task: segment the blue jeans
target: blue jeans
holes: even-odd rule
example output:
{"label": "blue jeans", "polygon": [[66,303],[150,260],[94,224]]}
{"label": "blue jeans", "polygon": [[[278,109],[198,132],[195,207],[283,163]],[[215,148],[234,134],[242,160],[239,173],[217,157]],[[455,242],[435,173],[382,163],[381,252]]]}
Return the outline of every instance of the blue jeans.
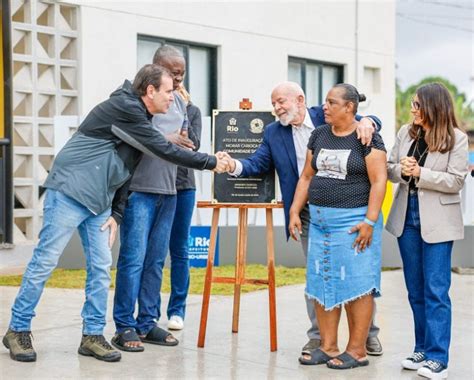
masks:
{"label": "blue jeans", "polygon": [[109,230],[100,232],[100,228],[111,215],[110,208],[97,216],[81,204],[58,191],[47,189],[44,204],[43,226],[39,236],[40,240],[24,273],[21,287],[12,308],[12,318],[10,324],[11,329],[18,332],[31,330],[31,321],[35,314],[34,310],[41,296],[45,284],[57,264],[60,257],[76,228],[78,229],[82,243],[86,260],[87,279],[85,288],[86,298],[82,311],[83,325],[83,334],[90,335],[102,335],[106,322],[107,299],[110,282],[110,267],[112,263],[111,251],[108,245]]}
{"label": "blue jeans", "polygon": [[[130,327],[135,328],[139,334],[146,334],[153,328],[160,317],[162,273],[168,250],[171,228],[176,205],[176,195],[168,195],[137,192],[133,192],[129,198],[120,232],[121,244],[117,266],[116,285],[113,314],[117,332],[121,332]],[[135,305],[138,299],[138,314],[136,320],[134,317]]]}
{"label": "blue jeans", "polygon": [[174,315],[180,316],[184,319],[185,315],[186,301],[189,287],[190,277],[189,273],[188,242],[193,211],[194,210],[195,196],[196,191],[192,189],[178,191],[177,196],[177,204],[171,234],[170,245],[171,271],[171,293],[167,311],[168,318]]}
{"label": "blue jeans", "polygon": [[408,292],[408,299],[413,312],[415,331],[415,352],[424,352],[427,359],[439,361],[446,366],[448,365],[451,328],[451,302],[448,294],[451,281],[451,254],[453,241],[432,244],[424,242],[421,236],[419,211],[417,195],[409,195],[405,225],[403,233],[398,239],[403,265],[405,281]]}

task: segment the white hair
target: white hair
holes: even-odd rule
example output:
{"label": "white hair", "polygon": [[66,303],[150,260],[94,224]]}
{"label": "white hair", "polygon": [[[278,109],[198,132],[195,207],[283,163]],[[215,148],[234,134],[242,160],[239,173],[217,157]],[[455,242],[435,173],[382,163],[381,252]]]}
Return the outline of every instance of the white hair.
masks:
{"label": "white hair", "polygon": [[272,93],[276,91],[281,91],[289,95],[299,96],[303,96],[305,99],[305,94],[303,90],[299,84],[295,82],[287,81],[279,83],[273,90]]}

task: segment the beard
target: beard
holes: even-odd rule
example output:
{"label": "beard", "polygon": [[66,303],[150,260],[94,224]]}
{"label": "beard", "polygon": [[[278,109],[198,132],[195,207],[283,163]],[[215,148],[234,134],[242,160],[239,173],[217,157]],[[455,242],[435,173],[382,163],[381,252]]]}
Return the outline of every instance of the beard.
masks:
{"label": "beard", "polygon": [[296,106],[296,104],[286,111],[286,114],[279,118],[280,123],[284,126],[287,126],[291,124],[297,115],[298,114],[298,110]]}

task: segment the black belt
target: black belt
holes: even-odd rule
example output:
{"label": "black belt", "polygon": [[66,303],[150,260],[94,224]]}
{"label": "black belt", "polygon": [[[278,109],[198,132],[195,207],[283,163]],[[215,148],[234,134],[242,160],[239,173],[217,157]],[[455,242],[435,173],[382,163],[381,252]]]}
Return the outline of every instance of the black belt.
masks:
{"label": "black belt", "polygon": [[417,195],[418,191],[417,189],[409,189],[409,194],[410,196],[414,196]]}

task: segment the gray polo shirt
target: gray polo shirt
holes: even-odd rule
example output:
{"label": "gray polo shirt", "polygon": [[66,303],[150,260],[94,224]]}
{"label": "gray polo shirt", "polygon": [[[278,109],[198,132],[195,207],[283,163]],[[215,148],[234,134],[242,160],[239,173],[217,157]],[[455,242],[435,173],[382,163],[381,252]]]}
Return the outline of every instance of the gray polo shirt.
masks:
{"label": "gray polo shirt", "polygon": [[[177,165],[171,163],[160,158],[152,158],[148,155],[144,155],[134,173],[130,187],[130,191],[135,191],[159,194],[176,194],[176,187]],[[186,110],[186,104],[176,92],[174,94],[174,100],[166,114],[158,114],[153,117],[152,121],[154,126],[165,135],[175,132],[181,128],[183,123],[184,117]]]}

